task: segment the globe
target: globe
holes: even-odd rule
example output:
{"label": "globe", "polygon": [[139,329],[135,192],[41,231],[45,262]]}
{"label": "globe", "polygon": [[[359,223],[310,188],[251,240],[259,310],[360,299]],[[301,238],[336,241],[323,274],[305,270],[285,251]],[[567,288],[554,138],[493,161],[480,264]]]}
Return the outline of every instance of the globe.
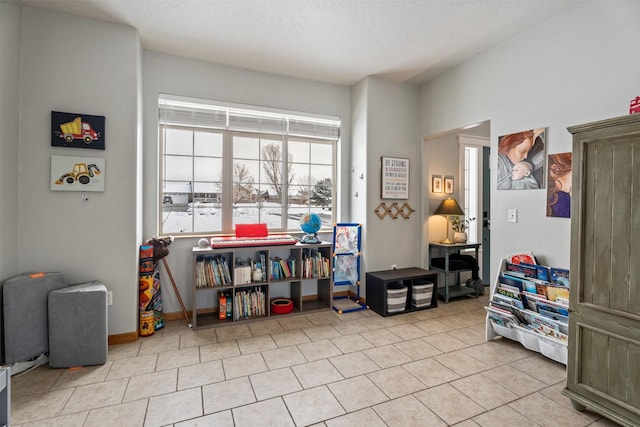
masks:
{"label": "globe", "polygon": [[320,216],[314,213],[308,213],[303,215],[300,219],[300,226],[302,230],[306,235],[301,239],[301,243],[319,243],[321,242],[316,233],[320,230],[322,223]]}

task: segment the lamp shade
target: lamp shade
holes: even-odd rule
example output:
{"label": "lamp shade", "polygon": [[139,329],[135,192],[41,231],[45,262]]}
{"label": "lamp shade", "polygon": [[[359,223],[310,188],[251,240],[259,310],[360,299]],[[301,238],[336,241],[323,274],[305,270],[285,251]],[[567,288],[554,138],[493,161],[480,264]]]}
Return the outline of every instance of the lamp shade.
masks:
{"label": "lamp shade", "polygon": [[455,199],[451,198],[446,198],[448,199],[443,200],[438,207],[434,213],[436,215],[464,215],[464,212],[459,205]]}

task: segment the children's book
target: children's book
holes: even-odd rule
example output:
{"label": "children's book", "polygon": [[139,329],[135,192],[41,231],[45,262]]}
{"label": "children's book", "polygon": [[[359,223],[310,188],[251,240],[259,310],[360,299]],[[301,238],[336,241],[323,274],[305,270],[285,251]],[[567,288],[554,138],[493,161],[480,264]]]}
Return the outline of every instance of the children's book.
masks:
{"label": "children's book", "polygon": [[566,324],[568,324],[568,316],[566,316],[553,312],[544,309],[538,308],[538,313],[544,317],[546,317],[557,321]]}
{"label": "children's book", "polygon": [[499,293],[495,293],[492,300],[516,307],[520,309],[524,309],[524,307],[523,303],[520,299],[516,299]]}
{"label": "children's book", "polygon": [[548,300],[537,300],[536,303],[537,311],[541,310],[545,310],[550,312],[559,314],[565,316],[569,316],[569,310],[567,306]]}
{"label": "children's book", "polygon": [[521,263],[521,265],[526,265],[524,266],[532,267],[536,269],[536,275],[535,277],[540,280],[549,281],[550,281],[550,267],[545,266],[541,265],[533,265],[525,263]]}
{"label": "children's book", "polygon": [[505,258],[508,263],[519,264],[525,263],[531,265],[536,265],[537,263],[534,256],[532,252],[528,251],[516,253],[506,256]]}
{"label": "children's book", "polygon": [[547,298],[551,301],[555,301],[559,298],[569,300],[569,291],[568,287],[548,285],[546,288],[546,292]]}
{"label": "children's book", "polygon": [[551,276],[551,283],[562,285],[569,289],[569,269],[555,268],[552,267],[550,270]]}
{"label": "children's book", "polygon": [[507,271],[520,273],[526,277],[537,278],[537,270],[535,266],[532,266],[507,262],[505,266]]}
{"label": "children's book", "polygon": [[484,308],[489,314],[489,318],[496,323],[504,327],[508,327],[511,325],[518,325],[519,323],[515,315],[508,311],[498,307],[489,306]]}

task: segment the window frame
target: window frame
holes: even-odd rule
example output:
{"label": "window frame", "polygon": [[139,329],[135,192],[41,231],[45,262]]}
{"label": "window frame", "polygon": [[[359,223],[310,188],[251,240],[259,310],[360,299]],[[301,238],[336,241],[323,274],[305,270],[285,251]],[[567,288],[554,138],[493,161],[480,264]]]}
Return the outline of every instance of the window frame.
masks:
{"label": "window frame", "polygon": [[[267,131],[247,131],[234,129],[174,123],[168,123],[160,117],[158,123],[158,221],[157,230],[159,235],[173,234],[186,237],[234,234],[236,217],[234,217],[233,189],[234,185],[234,162],[236,158],[233,149],[233,138],[237,136],[242,137],[257,138],[261,140],[275,139],[282,142],[282,176],[289,177],[290,163],[306,165],[309,171],[314,165],[331,166],[331,202],[329,206],[331,219],[323,221],[322,231],[329,231],[336,220],[336,206],[338,198],[337,177],[337,158],[340,139],[339,136],[341,121],[336,118],[326,119],[336,121],[338,134],[336,138],[291,134],[285,131],[278,133]],[[194,163],[197,156],[193,148],[190,155],[192,166],[190,185],[191,191],[187,197],[187,209],[191,209],[190,231],[178,232],[174,230],[168,231],[164,228],[165,216],[166,162],[168,154],[165,153],[167,129],[182,129],[190,131],[192,147],[195,146],[195,132],[209,132],[222,135],[222,160],[221,173],[222,177],[219,209],[221,217],[220,230],[196,230],[195,214],[197,214],[194,206],[197,183],[195,179],[196,172]],[[310,155],[307,162],[297,162],[293,159],[289,160],[288,151],[290,141],[327,145],[331,148],[331,164],[313,162]],[[280,205],[281,217],[280,227],[270,228],[270,232],[277,233],[301,232],[299,227],[292,225],[290,215],[291,208],[289,204],[290,188],[301,186],[293,180],[289,186],[288,179],[284,178],[282,185]],[[306,207],[301,208],[308,213],[327,209],[323,206],[315,206],[311,204],[310,195],[315,184],[322,181],[323,178],[308,186],[309,196]],[[316,117],[295,112],[292,116],[296,121],[300,119],[313,121]],[[259,158],[259,168],[262,172],[263,155],[260,147]],[[258,192],[267,183],[257,179]],[[265,222],[259,210],[259,222]],[[162,101],[162,97],[159,98],[159,112]],[[238,109],[234,108],[232,113],[237,114]],[[261,110],[245,110],[250,113]],[[256,199],[258,210],[261,203]],[[215,183],[215,180],[205,182]]]}

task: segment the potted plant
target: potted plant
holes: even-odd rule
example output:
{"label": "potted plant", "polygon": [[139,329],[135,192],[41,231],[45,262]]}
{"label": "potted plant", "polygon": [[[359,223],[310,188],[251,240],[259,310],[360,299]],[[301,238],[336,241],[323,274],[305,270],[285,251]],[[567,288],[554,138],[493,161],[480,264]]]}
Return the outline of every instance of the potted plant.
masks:
{"label": "potted plant", "polygon": [[454,233],[454,242],[459,243],[467,243],[467,235],[466,231],[468,228],[470,223],[475,220],[475,218],[465,219],[464,220],[460,219],[460,216],[456,216],[451,222]]}

